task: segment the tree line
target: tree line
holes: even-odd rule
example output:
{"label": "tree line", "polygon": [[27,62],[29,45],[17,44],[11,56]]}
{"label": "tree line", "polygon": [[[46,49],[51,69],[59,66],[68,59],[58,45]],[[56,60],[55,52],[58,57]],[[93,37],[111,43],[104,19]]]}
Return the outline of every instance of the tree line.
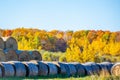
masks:
{"label": "tree line", "polygon": [[17,29],[10,30],[6,30],[0,29],[0,36],[5,36],[3,37],[9,36],[13,36],[18,42],[18,49],[25,50],[39,49],[40,51],[41,49],[44,50],[54,52],[65,52],[67,62],[68,61],[77,61],[82,62],[91,61],[95,61],[99,60],[100,57],[109,56],[119,56],[120,54],[120,31],[114,32],[98,30],[88,30],[70,31],[65,31],[53,30],[49,31],[36,29],[21,28],[17,28]]}

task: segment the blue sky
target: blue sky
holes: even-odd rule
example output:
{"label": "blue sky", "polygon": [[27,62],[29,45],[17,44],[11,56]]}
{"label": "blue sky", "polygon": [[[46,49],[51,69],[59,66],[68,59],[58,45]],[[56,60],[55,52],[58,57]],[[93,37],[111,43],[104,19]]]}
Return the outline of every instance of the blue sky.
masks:
{"label": "blue sky", "polygon": [[120,0],[0,0],[0,28],[5,29],[14,29],[19,27],[32,28],[36,28],[48,30],[52,30],[54,29],[66,31],[67,30],[75,30],[73,31],[80,30],[101,30],[99,29],[105,30],[116,31],[120,31]]}

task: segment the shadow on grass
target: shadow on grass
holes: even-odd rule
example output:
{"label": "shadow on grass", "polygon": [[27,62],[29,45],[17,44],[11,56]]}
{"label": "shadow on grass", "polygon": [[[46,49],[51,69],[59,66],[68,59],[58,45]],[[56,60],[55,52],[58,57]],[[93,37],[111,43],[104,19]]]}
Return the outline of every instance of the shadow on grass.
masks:
{"label": "shadow on grass", "polygon": [[55,79],[68,79],[69,80],[69,78],[83,78],[85,76],[74,76],[60,75],[56,75],[52,76],[54,75],[51,75],[47,76],[42,76],[28,77],[6,77],[0,78],[0,80],[42,80],[46,79],[44,80]]}
{"label": "shadow on grass", "polygon": [[6,77],[0,78],[0,80],[120,80],[120,76],[113,76],[105,77],[101,76],[103,77],[97,76],[93,75],[95,76],[73,76],[69,77],[71,76],[61,75],[57,75],[55,76],[43,76],[29,77]]}

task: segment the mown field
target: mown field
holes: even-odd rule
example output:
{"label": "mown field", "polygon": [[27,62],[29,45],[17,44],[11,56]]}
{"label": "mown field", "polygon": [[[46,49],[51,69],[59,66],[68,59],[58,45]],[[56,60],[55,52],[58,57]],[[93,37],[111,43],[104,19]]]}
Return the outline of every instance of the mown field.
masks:
{"label": "mown field", "polygon": [[99,77],[101,76],[94,76],[96,75],[92,76],[80,77],[64,77],[60,76],[54,77],[56,76],[44,77],[43,76],[37,77],[14,77],[4,78],[0,78],[0,80],[120,80],[120,77],[111,76],[107,77],[102,77],[104,76]]}

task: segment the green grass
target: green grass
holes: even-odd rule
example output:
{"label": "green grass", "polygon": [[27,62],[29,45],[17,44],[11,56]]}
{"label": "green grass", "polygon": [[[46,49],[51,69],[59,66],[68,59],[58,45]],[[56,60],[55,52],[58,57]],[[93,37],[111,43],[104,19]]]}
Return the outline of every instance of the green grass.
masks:
{"label": "green grass", "polygon": [[56,76],[47,76],[49,77],[42,76],[38,76],[36,77],[12,77],[4,78],[0,78],[0,80],[120,80],[120,77],[111,76],[107,77],[91,76],[81,77],[79,77],[75,76],[77,77],[70,77]]}

